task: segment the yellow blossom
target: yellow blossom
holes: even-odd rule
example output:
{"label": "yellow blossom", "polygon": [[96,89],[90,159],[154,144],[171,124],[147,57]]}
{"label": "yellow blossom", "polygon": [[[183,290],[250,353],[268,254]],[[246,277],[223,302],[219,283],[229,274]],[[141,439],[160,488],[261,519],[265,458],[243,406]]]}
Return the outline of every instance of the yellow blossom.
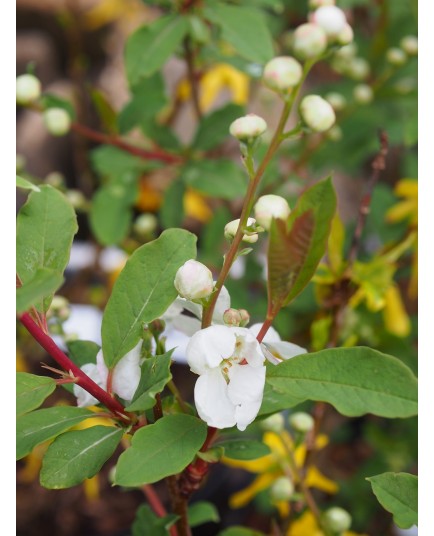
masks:
{"label": "yellow blossom", "polygon": [[[285,536],[325,536],[323,532],[319,527],[314,516],[310,511],[307,511],[295,521],[291,524]],[[368,536],[350,531],[345,531],[342,536]]]}
{"label": "yellow blossom", "polygon": [[202,223],[205,223],[211,219],[213,215],[212,211],[205,199],[206,199],[203,195],[196,191],[189,188],[184,195],[183,202],[184,207],[184,211],[187,216],[195,219]]}

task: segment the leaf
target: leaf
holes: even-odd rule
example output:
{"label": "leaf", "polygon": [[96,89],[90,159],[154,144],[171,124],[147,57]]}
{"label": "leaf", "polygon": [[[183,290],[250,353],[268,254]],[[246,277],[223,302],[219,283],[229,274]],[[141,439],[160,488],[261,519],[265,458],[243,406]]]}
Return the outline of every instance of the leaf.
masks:
{"label": "leaf", "polygon": [[270,454],[270,450],[268,446],[259,441],[251,440],[231,440],[218,443],[218,446],[224,447],[224,456],[227,458],[239,460],[253,460]]}
{"label": "leaf", "polygon": [[91,94],[92,101],[96,109],[99,118],[101,122],[104,129],[113,134],[118,134],[117,121],[117,114],[104,93],[100,90],[92,87]]}
{"label": "leaf", "polygon": [[274,54],[273,46],[271,36],[263,16],[260,11],[249,7],[240,7],[218,3],[204,9],[205,16],[222,28],[222,38],[232,45],[239,54],[246,59],[255,62],[263,64],[270,60]]}
{"label": "leaf", "polygon": [[188,523],[190,527],[195,527],[202,524],[209,522],[219,522],[220,518],[219,514],[215,506],[211,503],[204,501],[199,501],[189,506],[188,511]]}
{"label": "leaf", "polygon": [[138,157],[132,155],[116,147],[103,145],[91,151],[91,163],[96,172],[102,176],[112,180],[117,180],[127,174],[136,178],[143,172],[150,168],[150,164]]}
{"label": "leaf", "polygon": [[393,514],[394,521],[400,528],[407,529],[414,525],[418,525],[418,477],[407,473],[397,473],[388,472],[368,478],[366,479],[371,483],[372,489],[378,500],[385,509]]}
{"label": "leaf", "polygon": [[76,485],[98,473],[103,465],[114,452],[122,437],[124,430],[110,426],[94,426],[84,430],[67,432],[57,437],[47,450],[43,460],[40,476],[40,482],[43,487],[50,489],[65,489]]}
{"label": "leaf", "polygon": [[28,413],[17,418],[16,426],[17,436],[17,459],[21,459],[32,451],[34,447],[43,442],[53,438],[82,421],[96,415],[90,411],[82,408],[62,406],[45,409],[41,409]]}
{"label": "leaf", "polygon": [[95,364],[97,354],[100,349],[99,345],[92,341],[78,340],[67,341],[69,356],[72,360],[77,366],[81,367],[86,364],[91,363]]}
{"label": "leaf", "polygon": [[[18,215],[17,224],[17,237],[16,248],[17,254],[16,267],[18,275],[22,282],[23,286],[34,278],[38,269],[45,268],[51,270],[59,275],[63,274],[68,262],[73,238],[78,229],[75,212],[70,204],[62,193],[48,185],[40,186],[40,192],[31,192],[26,203],[22,207]],[[36,307],[40,311],[48,311],[51,299],[39,302]]]}
{"label": "leaf", "polygon": [[115,484],[126,486],[138,486],[159,481],[167,476],[178,473],[184,469],[192,460],[205,441],[207,430],[206,424],[195,417],[184,415],[170,415],[164,417],[153,424],[139,429],[133,437],[131,447],[120,456],[116,469]]}
{"label": "leaf", "polygon": [[193,148],[198,150],[207,151],[220,144],[226,138],[229,136],[229,126],[234,120],[244,115],[244,108],[233,103],[229,103],[224,107],[212,112],[203,118],[198,127],[192,144]]}
{"label": "leaf", "polygon": [[223,199],[231,200],[239,198],[245,195],[247,187],[247,179],[244,173],[233,161],[224,159],[217,160],[203,160],[190,164],[183,169],[181,173],[186,184],[198,191],[204,194]]}
{"label": "leaf", "polygon": [[42,302],[47,297],[51,295],[62,285],[64,280],[62,276],[52,270],[42,268],[37,270],[32,280],[29,281],[21,287],[16,288],[16,309],[17,313],[21,313]]}
{"label": "leaf", "polygon": [[126,45],[126,55],[125,59],[127,76],[129,83],[133,87],[143,78],[149,76],[161,68],[164,63],[174,52],[185,36],[188,30],[188,22],[186,18],[178,15],[173,14],[162,17],[150,24],[139,28],[129,38]]}
{"label": "leaf", "polygon": [[174,180],[165,191],[162,205],[159,212],[159,216],[164,227],[167,228],[179,226],[181,225],[184,218],[184,202],[185,186],[182,180]]}
{"label": "leaf", "polygon": [[21,176],[16,175],[16,187],[18,187],[24,189],[29,189],[38,192],[40,192],[40,188]]}
{"label": "leaf", "polygon": [[56,388],[56,383],[52,378],[30,374],[25,372],[16,372],[16,415],[18,416],[31,411],[39,407],[43,402]]}
{"label": "leaf", "polygon": [[169,534],[168,530],[180,517],[172,513],[163,517],[158,517],[151,509],[148,505],[143,505],[138,508],[135,520],[132,526],[132,536],[166,536]]}
{"label": "leaf", "polygon": [[75,120],[76,114],[73,104],[65,99],[61,98],[56,95],[44,93],[39,101],[39,103],[44,111],[50,108],[60,108],[66,111],[72,120]]}
{"label": "leaf", "polygon": [[149,358],[145,360],[141,368],[140,382],[130,405],[126,408],[126,411],[144,411],[151,408],[155,405],[155,395],[163,390],[166,384],[171,380],[172,376],[170,370],[172,350],[164,354]]}
{"label": "leaf", "polygon": [[268,382],[267,377],[266,380],[262,402],[258,416],[268,415],[298,405],[305,400],[293,396],[289,393],[278,390]]}
{"label": "leaf", "polygon": [[313,276],[318,264],[325,252],[331,223],[336,207],[336,196],[330,178],[318,183],[304,192],[288,219],[287,224],[282,220],[272,220],[270,231],[268,254],[268,289],[269,301],[274,311],[278,311],[282,306],[286,305],[301,292]]}
{"label": "leaf", "polygon": [[228,528],[218,533],[218,536],[264,536],[264,533],[255,530],[240,526],[235,526]]}
{"label": "leaf", "polygon": [[301,402],[307,400],[330,402],[341,414],[349,416],[358,416],[368,413],[391,418],[405,418],[417,414],[417,380],[409,368],[404,365],[400,360],[366,347],[326,349],[315,353],[300,355],[278,365],[267,367],[267,383],[277,392]]}

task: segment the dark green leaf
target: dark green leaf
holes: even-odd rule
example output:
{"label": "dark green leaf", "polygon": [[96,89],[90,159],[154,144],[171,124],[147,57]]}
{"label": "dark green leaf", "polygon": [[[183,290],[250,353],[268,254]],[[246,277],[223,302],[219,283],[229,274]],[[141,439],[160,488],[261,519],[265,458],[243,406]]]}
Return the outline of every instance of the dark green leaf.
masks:
{"label": "dark green leaf", "polygon": [[41,268],[36,271],[33,278],[22,286],[16,289],[16,309],[17,313],[21,313],[29,309],[30,307],[42,302],[46,298],[53,294],[62,284],[64,279],[62,275],[52,270],[44,268]]}
{"label": "dark green leaf", "polygon": [[100,349],[99,345],[92,341],[79,340],[67,341],[69,356],[77,366],[81,367],[86,364],[91,363],[95,364],[97,354]]}
{"label": "dark green leaf", "polygon": [[268,446],[256,440],[227,440],[229,441],[219,442],[218,445],[224,447],[224,456],[231,459],[242,460],[253,460],[270,454],[270,450]]}
{"label": "dark green leaf", "polygon": [[27,413],[39,407],[43,402],[56,388],[56,383],[52,378],[30,374],[23,372],[16,372],[16,412],[17,416]]}
{"label": "dark green leaf", "polygon": [[200,123],[195,135],[192,145],[195,149],[205,151],[209,150],[218,145],[228,137],[230,124],[236,119],[244,115],[244,108],[240,106],[231,103],[216,111],[211,112],[210,114],[204,117]]}
{"label": "dark green leaf", "polygon": [[199,501],[189,506],[188,511],[188,522],[191,528],[205,523],[212,522],[219,522],[220,518],[219,514],[215,506],[211,503],[204,501]]}
{"label": "dark green leaf", "polygon": [[202,160],[191,164],[185,167],[182,171],[182,177],[187,185],[204,194],[223,199],[231,200],[245,196],[247,185],[247,178],[245,173],[232,160],[220,159],[218,160]]}
{"label": "dark green leaf", "polygon": [[271,385],[266,378],[262,404],[258,415],[266,415],[275,413],[289,408],[295,406],[304,401],[305,400],[293,396],[292,394],[278,390]]}
{"label": "dark green leaf", "polygon": [[165,192],[162,206],[161,206],[159,215],[162,223],[165,228],[181,226],[184,216],[184,200],[185,186],[182,180],[177,179],[171,183]]}
{"label": "dark green leaf", "polygon": [[169,532],[168,529],[177,521],[178,516],[171,514],[159,518],[151,509],[148,505],[141,505],[137,511],[135,520],[132,526],[132,536],[168,536]]}
{"label": "dark green leaf", "polygon": [[105,130],[111,133],[116,134],[118,133],[117,122],[117,116],[116,112],[108,100],[105,94],[101,91],[95,88],[91,89],[91,97],[94,105],[96,109],[100,120]]}

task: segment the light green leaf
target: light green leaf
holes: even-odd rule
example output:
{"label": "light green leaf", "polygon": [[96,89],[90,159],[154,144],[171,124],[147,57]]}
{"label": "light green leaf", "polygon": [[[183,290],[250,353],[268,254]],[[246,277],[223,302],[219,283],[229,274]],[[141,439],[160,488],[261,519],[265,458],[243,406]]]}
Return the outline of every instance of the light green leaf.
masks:
{"label": "light green leaf", "polygon": [[178,15],[173,14],[162,17],[151,23],[138,29],[129,37],[126,47],[126,55],[125,59],[127,76],[129,83],[133,88],[143,78],[149,76],[161,68],[164,63],[174,52],[185,36],[188,30],[188,22],[186,18]]}
{"label": "light green leaf", "polygon": [[119,178],[127,175],[136,178],[144,171],[150,168],[150,164],[142,159],[132,155],[116,147],[107,145],[103,145],[91,151],[91,163],[96,172],[102,176],[115,181],[119,182]]}
{"label": "light green leaf", "polygon": [[69,356],[77,366],[81,367],[86,364],[91,363],[95,364],[97,354],[100,349],[99,345],[92,341],[80,340],[73,340],[67,342]]}
{"label": "light green leaf", "polygon": [[164,227],[167,228],[181,226],[184,216],[184,202],[185,186],[182,180],[176,179],[169,186],[164,193],[163,203],[160,209],[159,214],[160,219]]}
{"label": "light green leaf", "polygon": [[102,346],[105,362],[109,368],[113,368],[120,359],[137,344],[140,338],[144,323],[148,323],[162,315],[177,296],[177,292],[174,286],[174,279],[177,271],[182,264],[196,256],[196,236],[182,229],[170,229],[163,232],[159,238],[138,248],[131,256],[117,279],[104,313],[102,324]]}
{"label": "light green leaf", "polygon": [[[16,267],[18,275],[24,285],[32,280],[39,269],[44,268],[52,270],[57,274],[62,275],[67,265],[73,238],[78,229],[75,212],[65,196],[57,190],[47,185],[42,185],[39,192],[31,192],[26,203],[22,207],[18,215],[17,224],[17,237],[16,248],[17,254]],[[47,311],[50,304],[51,298],[37,304],[37,309]]]}
{"label": "light green leaf", "polygon": [[53,294],[62,284],[64,280],[62,275],[52,270],[44,268],[41,268],[36,271],[33,278],[22,286],[16,289],[16,309],[17,313],[21,313],[27,310],[32,306],[42,302],[47,297]]}
{"label": "light green leaf", "polygon": [[167,515],[161,518],[154,513],[148,505],[141,505],[137,511],[135,520],[132,526],[132,536],[167,536],[169,533],[168,529],[176,522],[179,516],[172,514]]}
{"label": "light green leaf", "polygon": [[16,187],[18,187],[24,189],[29,189],[38,192],[40,192],[40,188],[21,176],[16,175]]}
{"label": "light green leaf", "polygon": [[39,102],[42,107],[44,111],[50,108],[60,108],[66,111],[72,120],[75,120],[76,114],[73,104],[67,100],[56,95],[47,93],[44,93],[39,101]]}
{"label": "light green leaf", "polygon": [[138,486],[159,481],[167,476],[178,473],[184,469],[192,460],[205,441],[207,430],[206,424],[197,418],[187,415],[170,415],[164,417],[153,424],[139,429],[132,438],[132,446],[121,455],[116,468],[115,483],[124,486]]}
{"label": "light green leaf", "polygon": [[315,353],[299,355],[278,365],[267,367],[267,383],[277,392],[301,402],[307,400],[330,402],[341,414],[349,416],[358,416],[368,413],[391,418],[406,418],[417,414],[417,380],[409,368],[404,365],[400,360],[366,347],[326,349]]}
{"label": "light green leaf", "polygon": [[90,93],[91,97],[99,118],[101,122],[104,129],[113,134],[118,134],[117,121],[117,115],[116,111],[112,106],[110,102],[104,92],[96,88],[92,88]]}
{"label": "light green leaf", "polygon": [[418,477],[407,473],[397,473],[388,472],[368,478],[366,479],[372,484],[372,489],[378,500],[385,509],[393,514],[394,521],[400,528],[407,529],[418,524]]}
{"label": "light green leaf", "polygon": [[218,446],[224,447],[224,456],[227,458],[239,460],[253,460],[270,454],[270,450],[268,446],[256,440],[227,440],[229,441],[219,442]]}
{"label": "light green leaf", "polygon": [[219,514],[215,506],[211,503],[204,501],[199,501],[189,506],[188,511],[188,522],[191,527],[195,527],[202,524],[210,522],[219,522],[220,518]]}
{"label": "light green leaf", "polygon": [[230,124],[236,119],[244,115],[244,107],[230,103],[204,117],[200,123],[195,135],[192,145],[195,149],[207,151],[218,145],[228,137]]}
{"label": "light green leaf", "polygon": [[103,465],[114,452],[122,437],[124,430],[110,426],[94,426],[84,430],[67,432],[57,437],[47,450],[43,460],[40,476],[40,482],[43,487],[50,489],[62,489],[72,487],[97,474]]}
{"label": "light green leaf", "polygon": [[43,402],[56,388],[56,382],[50,377],[39,376],[23,372],[16,372],[16,412],[17,416],[27,413],[39,407]]}
{"label": "light green leaf", "polygon": [[282,410],[284,410],[297,405],[305,400],[293,396],[289,393],[278,390],[266,380],[264,391],[263,398],[260,410],[258,414],[260,416],[272,414]]}
{"label": "light green leaf", "polygon": [[155,395],[163,390],[166,384],[171,380],[172,376],[170,370],[172,350],[165,354],[156,356],[145,360],[141,368],[141,373],[140,382],[130,405],[126,408],[126,411],[144,411],[151,408],[155,405]]}
{"label": "light green leaf", "polygon": [[18,417],[16,423],[17,441],[17,459],[21,459],[32,451],[34,447],[43,442],[53,438],[77,424],[88,418],[95,416],[95,413],[83,408],[62,406],[45,409],[37,410]]}

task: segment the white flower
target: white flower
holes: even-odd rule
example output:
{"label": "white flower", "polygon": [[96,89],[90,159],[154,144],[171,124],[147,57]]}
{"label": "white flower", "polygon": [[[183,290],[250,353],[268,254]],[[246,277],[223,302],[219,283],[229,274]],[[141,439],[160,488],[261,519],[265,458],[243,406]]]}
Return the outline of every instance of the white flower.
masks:
{"label": "white flower", "polygon": [[283,476],[276,479],[271,487],[270,492],[272,500],[277,501],[288,501],[291,497],[295,491],[294,486],[292,482],[288,477]]}
{"label": "white flower", "polygon": [[332,5],[330,6],[321,6],[312,14],[312,22],[319,25],[325,32],[329,38],[335,38],[343,31],[347,21],[344,13],[341,9]]}
{"label": "white flower", "polygon": [[[307,352],[307,350],[293,343],[282,341],[280,335],[271,325],[262,341],[261,348],[267,360],[276,365],[283,361]],[[261,323],[256,323],[249,328],[249,330],[256,338],[262,326]]]}
{"label": "white flower", "polygon": [[247,143],[253,140],[261,135],[265,132],[267,128],[267,124],[264,119],[252,113],[237,119],[231,123],[229,131],[230,131],[230,134],[239,140]]}
{"label": "white flower", "polygon": [[291,56],[281,56],[274,58],[265,65],[263,76],[264,83],[273,90],[281,92],[286,92],[295,86],[300,82],[302,75],[302,68],[299,62]]}
{"label": "white flower", "polygon": [[293,48],[296,56],[302,59],[307,59],[316,57],[323,53],[327,46],[327,36],[323,29],[318,25],[311,23],[306,23],[299,26],[295,31],[293,37]]}
{"label": "white flower", "polygon": [[16,101],[20,104],[28,104],[35,101],[40,97],[41,91],[41,85],[39,80],[34,76],[30,74],[26,74],[19,76],[16,80]]}
{"label": "white flower", "polygon": [[265,381],[264,355],[258,342],[252,333],[246,328],[219,326],[211,326],[196,333],[191,339],[187,347],[187,359],[192,371],[199,375],[194,391],[196,407],[199,415],[208,425],[218,428],[227,428],[236,425],[241,432],[254,420],[261,406]]}
{"label": "white flower", "polygon": [[179,268],[176,274],[174,284],[180,296],[189,300],[195,300],[208,297],[213,291],[214,285],[212,273],[205,265],[192,259],[185,262],[184,265]]}
{"label": "white flower", "polygon": [[49,108],[43,113],[43,117],[45,125],[50,134],[54,136],[62,136],[69,132],[71,121],[69,114],[62,108]]}
{"label": "white flower", "polygon": [[273,218],[285,220],[286,221],[290,213],[290,208],[287,202],[283,197],[271,194],[262,196],[259,198],[254,207],[254,211],[256,220],[264,229],[269,230],[271,225],[271,222]]}
{"label": "white flower", "polygon": [[[230,222],[225,226],[224,231],[224,235],[226,239],[231,240],[235,237],[240,221],[240,219],[237,219]],[[258,233],[247,233],[243,235],[242,240],[249,243],[253,243],[257,242],[258,238]],[[253,218],[248,218],[246,227],[252,227],[257,221]]]}
{"label": "white flower", "polygon": [[300,112],[306,124],[313,130],[319,132],[323,132],[329,129],[334,124],[336,119],[334,111],[331,105],[326,100],[319,96],[315,95],[309,95],[304,97],[300,106]]}

